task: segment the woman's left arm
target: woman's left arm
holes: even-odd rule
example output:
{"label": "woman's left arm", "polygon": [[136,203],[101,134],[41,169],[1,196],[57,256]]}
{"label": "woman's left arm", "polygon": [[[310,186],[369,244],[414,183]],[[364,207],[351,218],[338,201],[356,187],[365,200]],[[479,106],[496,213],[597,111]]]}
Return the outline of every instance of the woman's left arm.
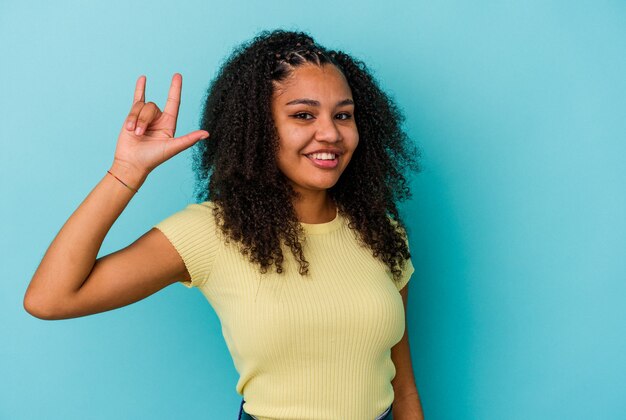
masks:
{"label": "woman's left arm", "polygon": [[[391,357],[396,369],[396,375],[391,382],[394,389],[395,397],[393,403],[393,416],[394,420],[423,420],[424,416],[417,388],[415,382],[412,366],[408,334],[408,323],[402,338],[391,350]],[[408,284],[399,291],[403,301],[406,321],[408,294]]]}

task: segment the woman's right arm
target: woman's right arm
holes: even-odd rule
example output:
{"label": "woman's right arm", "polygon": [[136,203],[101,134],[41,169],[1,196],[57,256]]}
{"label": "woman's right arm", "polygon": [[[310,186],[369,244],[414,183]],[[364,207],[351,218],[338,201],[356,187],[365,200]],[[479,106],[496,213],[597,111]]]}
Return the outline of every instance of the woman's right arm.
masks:
{"label": "woman's right arm", "polygon": [[[179,280],[189,280],[189,274],[176,250],[159,230],[153,228],[127,247],[96,260],[97,254],[107,233],[134,195],[133,191],[113,176],[107,173],[65,223],[47,250],[29,285],[24,297],[24,308],[32,315],[42,319],[67,319],[107,311],[136,302]],[[176,74],[172,80],[167,102],[162,113],[154,103],[145,104],[145,78],[141,76],[137,82],[132,109],[119,136],[114,159],[110,172],[126,184],[138,189],[156,166],[208,136],[208,132],[199,130],[174,139],[182,82],[181,76]]]}

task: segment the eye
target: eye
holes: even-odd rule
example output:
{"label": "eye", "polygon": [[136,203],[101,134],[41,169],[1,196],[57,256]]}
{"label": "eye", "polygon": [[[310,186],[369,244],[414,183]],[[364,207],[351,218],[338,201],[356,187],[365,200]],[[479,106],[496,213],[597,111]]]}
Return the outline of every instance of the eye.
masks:
{"label": "eye", "polygon": [[343,112],[336,115],[336,119],[343,120],[347,120],[352,118],[352,116],[351,114],[346,112]]}
{"label": "eye", "polygon": [[313,117],[310,113],[304,112],[298,112],[300,113],[293,114],[292,117],[298,119],[308,120],[313,118]]}

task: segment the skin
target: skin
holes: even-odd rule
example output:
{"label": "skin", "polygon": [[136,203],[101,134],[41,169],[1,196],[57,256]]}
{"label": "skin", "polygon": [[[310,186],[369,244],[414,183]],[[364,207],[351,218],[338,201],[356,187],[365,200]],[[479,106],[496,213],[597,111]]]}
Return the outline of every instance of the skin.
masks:
{"label": "skin", "polygon": [[[354,114],[354,104],[350,88],[343,74],[333,65],[320,66],[308,64],[297,67],[288,79],[276,85],[272,101],[272,113],[279,137],[278,166],[300,197],[294,204],[299,220],[306,223],[322,223],[332,220],[335,216],[335,207],[326,190],[334,186],[349,163],[359,141],[359,137]],[[334,150],[338,152],[336,168],[320,168],[306,155],[321,150]]]}
{"label": "skin", "polygon": [[[308,223],[322,223],[332,220],[335,215],[334,206],[327,193],[327,189],[334,186],[349,163],[359,139],[354,113],[354,105],[351,90],[343,74],[333,65],[320,66],[309,64],[297,67],[290,78],[276,86],[272,101],[272,113],[279,137],[278,167],[301,197],[294,204],[299,220]],[[407,326],[403,337],[391,350],[391,357],[396,369],[396,375],[392,382],[394,389],[393,417],[397,420],[420,420],[424,418],[412,368]],[[333,147],[341,151],[336,168],[329,169],[316,167],[307,156],[310,152]],[[408,287],[400,290],[406,315],[408,298]]]}
{"label": "skin", "polygon": [[[64,224],[50,245],[32,278],[24,297],[23,306],[28,313],[43,320],[69,319],[108,311],[137,302],[180,280],[189,280],[190,276],[181,257],[162,232],[153,228],[125,248],[96,259],[106,234],[134,196],[135,192],[109,174],[105,175]],[[344,112],[353,112],[350,105],[337,106],[337,102],[352,96],[340,73],[332,67],[321,72],[304,68],[303,79],[296,78],[284,84],[282,93],[276,95],[276,123],[281,137],[279,158],[280,166],[302,197],[294,204],[301,222],[320,223],[332,220],[336,211],[325,190],[336,183],[358,144],[358,134],[354,120],[335,117]],[[206,131],[198,130],[179,137],[175,135],[182,85],[182,75],[174,74],[163,112],[152,102],[145,103],[146,78],[142,76],[137,80],[131,109],[121,129],[110,171],[127,185],[139,190],[152,170],[165,161],[210,135]],[[393,414],[396,419],[423,419],[413,375],[407,331],[402,340],[391,349],[391,356],[397,372],[392,384],[396,393]],[[329,145],[343,148],[338,167],[332,170],[307,167],[305,154],[319,145]],[[288,117],[294,112],[286,113],[286,92],[312,95],[320,104],[307,110],[314,120]],[[401,291],[406,312],[408,286]],[[142,267],[142,270],[129,270],[128,267]],[[303,91],[292,90],[296,86],[301,86]]]}
{"label": "skin", "polygon": [[[62,227],[50,245],[33,276],[25,294],[23,304],[27,312],[40,319],[51,320],[74,318],[112,310],[138,301],[181,279],[188,280],[189,275],[180,256],[162,233],[156,229],[151,229],[129,246],[103,257],[96,258],[106,234],[133,197],[135,193],[109,174],[105,174]],[[182,87],[182,75],[174,74],[163,112],[153,102],[145,102],[146,77],[142,76],[137,80],[131,110],[120,132],[110,171],[127,185],[139,190],[153,168],[210,135],[205,131],[199,130],[174,138]],[[142,267],[142,270],[129,270],[128,267]]]}
{"label": "skin", "polygon": [[391,350],[391,358],[396,368],[396,375],[392,381],[392,385],[394,389],[394,398],[392,410],[394,420],[423,420],[424,416],[418,391],[415,382],[412,365],[408,333],[408,319],[406,319],[408,299],[408,285],[400,290],[404,306],[406,327],[402,338]]}

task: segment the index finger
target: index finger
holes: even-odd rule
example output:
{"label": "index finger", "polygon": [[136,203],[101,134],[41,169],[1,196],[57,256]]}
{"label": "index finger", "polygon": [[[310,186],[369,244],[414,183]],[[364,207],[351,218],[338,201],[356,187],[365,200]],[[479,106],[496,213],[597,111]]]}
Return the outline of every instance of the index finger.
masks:
{"label": "index finger", "polygon": [[176,121],[178,113],[180,102],[182,86],[182,75],[177,73],[173,76],[165,107],[163,112],[172,116]]}
{"label": "index finger", "polygon": [[141,101],[141,102],[145,102],[145,95],[146,77],[143,75],[137,79],[134,95],[133,104],[134,104]]}

